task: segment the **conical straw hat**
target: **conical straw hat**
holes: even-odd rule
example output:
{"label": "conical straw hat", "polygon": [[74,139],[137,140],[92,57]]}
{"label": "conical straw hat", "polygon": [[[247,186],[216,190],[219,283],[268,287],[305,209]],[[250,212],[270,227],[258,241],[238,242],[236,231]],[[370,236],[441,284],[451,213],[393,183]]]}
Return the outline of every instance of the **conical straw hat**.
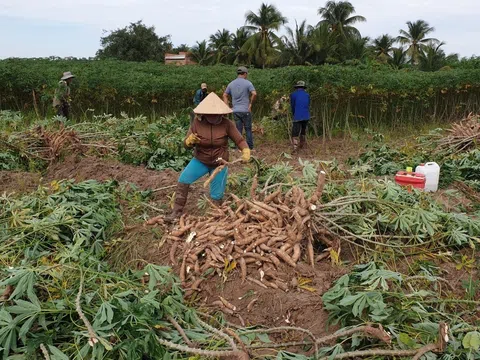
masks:
{"label": "conical straw hat", "polygon": [[222,115],[232,113],[232,109],[223,102],[216,94],[212,92],[194,109],[194,113],[204,115]]}

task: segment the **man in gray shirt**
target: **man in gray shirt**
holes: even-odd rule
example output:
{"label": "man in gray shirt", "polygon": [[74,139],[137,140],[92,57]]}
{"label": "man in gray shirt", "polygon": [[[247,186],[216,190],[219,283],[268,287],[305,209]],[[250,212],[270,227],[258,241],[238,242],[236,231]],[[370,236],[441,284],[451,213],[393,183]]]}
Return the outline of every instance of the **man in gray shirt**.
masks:
{"label": "man in gray shirt", "polygon": [[224,102],[229,106],[229,95],[232,99],[234,119],[238,130],[242,135],[243,131],[245,127],[246,139],[250,149],[254,148],[252,129],[252,117],[251,113],[252,109],[252,105],[257,95],[256,91],[252,83],[247,79],[248,75],[248,69],[242,66],[237,69],[238,77],[228,85],[223,95]]}

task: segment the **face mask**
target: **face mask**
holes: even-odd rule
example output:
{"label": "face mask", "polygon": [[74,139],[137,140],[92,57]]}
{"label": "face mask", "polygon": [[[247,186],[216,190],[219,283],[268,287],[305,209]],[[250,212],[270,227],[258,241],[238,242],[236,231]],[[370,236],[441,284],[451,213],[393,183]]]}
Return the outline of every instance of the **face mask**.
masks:
{"label": "face mask", "polygon": [[221,123],[223,119],[223,116],[221,115],[206,115],[205,118],[207,122],[213,125],[217,125]]}

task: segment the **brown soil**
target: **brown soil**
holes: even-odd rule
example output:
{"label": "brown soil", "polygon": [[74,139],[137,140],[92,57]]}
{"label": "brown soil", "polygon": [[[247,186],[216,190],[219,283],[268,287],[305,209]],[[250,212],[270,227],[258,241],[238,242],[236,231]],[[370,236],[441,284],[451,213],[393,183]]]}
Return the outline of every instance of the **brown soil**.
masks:
{"label": "brown soil", "polygon": [[[240,326],[244,320],[245,326],[262,325],[270,327],[291,326],[297,326],[309,330],[318,337],[327,333],[327,325],[328,313],[323,308],[321,297],[330,287],[333,281],[345,273],[345,269],[331,266],[328,262],[319,265],[314,269],[303,263],[299,263],[296,269],[285,267],[278,269],[278,277],[289,284],[289,292],[272,289],[265,289],[247,280],[243,285],[237,273],[224,283],[222,279],[218,278],[205,284],[200,295],[203,303],[207,305],[219,300],[218,296],[222,296],[237,307],[237,313],[241,316],[242,320],[233,314],[227,317],[230,321]],[[312,281],[306,285],[309,289],[302,288],[295,285],[302,278]],[[250,313],[246,308],[253,299],[258,299],[254,304]],[[259,279],[259,275],[253,277]]]}
{"label": "brown soil", "polygon": [[175,184],[177,180],[177,173],[171,170],[167,170],[160,172],[147,169],[143,167],[126,165],[114,160],[103,159],[90,156],[85,157],[73,155],[60,162],[49,167],[46,177],[47,180],[74,179],[77,181],[82,181],[90,179],[94,179],[99,181],[114,180],[121,182],[130,182],[137,185],[142,189],[156,189]]}
{"label": "brown soil", "polygon": [[36,173],[20,172],[4,171],[0,171],[0,194],[5,192],[8,193],[22,193],[29,192],[34,190],[40,185],[41,181],[41,175]]}
{"label": "brown soil", "polygon": [[[307,141],[306,145],[296,156],[292,157],[292,161],[300,158],[303,160],[315,160],[330,161],[335,159],[342,163],[350,157],[357,158],[360,154],[362,150],[361,144],[348,137],[344,138],[336,138],[328,140],[324,143],[321,139],[314,139]],[[291,146],[288,140],[281,142],[263,142],[258,145],[252,155],[263,159],[269,163],[274,163],[280,161],[285,161],[289,160],[282,154],[291,154]]]}
{"label": "brown soil", "polygon": [[[234,270],[225,279],[220,275],[216,274],[203,281],[200,292],[194,294],[187,300],[196,306],[209,312],[216,312],[220,311],[219,307],[211,304],[219,300],[219,296],[224,298],[237,308],[235,315],[225,314],[225,318],[230,322],[238,326],[246,326],[261,325],[270,327],[295,326],[310,330],[316,336],[321,336],[335,331],[336,327],[328,327],[328,314],[323,308],[321,297],[331,286],[336,279],[348,272],[348,267],[335,266],[327,260],[316,264],[314,269],[302,262],[298,263],[295,269],[283,264],[276,273],[279,278],[288,284],[288,293],[278,289],[266,289],[248,280],[242,283],[239,270]],[[149,237],[151,241],[147,250],[142,250],[140,254],[136,251],[132,258],[136,264],[141,267],[145,261],[161,265],[172,266],[175,273],[179,273],[182,259],[178,257],[176,263],[172,264],[169,258],[170,248],[167,243],[162,244],[161,240],[151,232],[149,236],[143,227],[131,231],[126,237],[133,239],[138,232],[142,234],[142,238]],[[285,341],[302,341],[301,334],[289,332],[283,334]],[[260,276],[254,263],[248,269],[249,276],[258,280]],[[253,299],[257,299],[250,312],[247,307]],[[302,287],[297,284],[302,280],[308,282]],[[160,226],[149,229],[160,231]]]}

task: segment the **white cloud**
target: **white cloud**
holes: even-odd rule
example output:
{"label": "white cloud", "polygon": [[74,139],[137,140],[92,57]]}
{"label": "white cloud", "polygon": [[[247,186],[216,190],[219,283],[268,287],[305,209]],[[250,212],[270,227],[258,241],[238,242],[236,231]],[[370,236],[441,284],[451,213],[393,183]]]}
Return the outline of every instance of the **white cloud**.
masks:
{"label": "white cloud", "polygon": [[[88,27],[90,32],[96,31],[100,34],[102,29],[114,29],[141,19],[148,25],[154,25],[160,35],[171,34],[174,44],[186,43],[192,45],[195,41],[205,39],[218,29],[225,28],[232,30],[243,25],[246,11],[259,9],[261,0],[228,1],[224,0],[182,0],[178,1],[162,0],[0,0],[0,15],[25,19],[33,19],[51,22],[72,23]],[[474,0],[413,0],[351,0],[357,9],[357,13],[367,17],[368,22],[358,26],[364,35],[374,37],[386,32],[397,36],[399,28],[404,28],[407,20],[425,19],[437,29],[435,36],[448,42],[446,49],[450,52],[459,52],[463,55],[480,54],[480,46],[478,42],[478,17],[480,17],[480,0]],[[319,21],[317,11],[324,1],[300,0],[272,0],[288,19],[292,27],[296,18],[299,22],[306,18],[311,25]],[[87,40],[98,45],[98,37]],[[10,36],[15,36],[14,30]]]}

